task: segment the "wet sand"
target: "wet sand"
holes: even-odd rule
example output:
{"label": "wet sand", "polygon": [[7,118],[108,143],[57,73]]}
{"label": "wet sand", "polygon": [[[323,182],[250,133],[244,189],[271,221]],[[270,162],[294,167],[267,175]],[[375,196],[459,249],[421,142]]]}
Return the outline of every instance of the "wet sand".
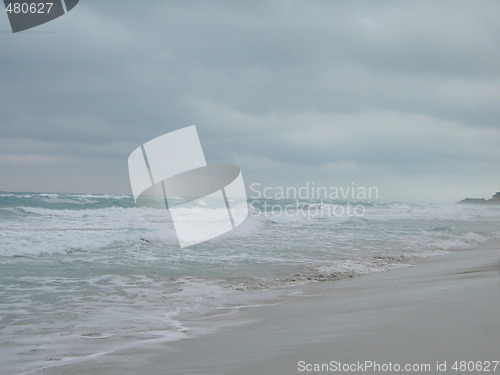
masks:
{"label": "wet sand", "polygon": [[[37,374],[143,374],[268,374],[389,373],[387,366],[421,365],[419,373],[458,374],[451,368],[456,361],[500,361],[500,284],[499,261],[500,240],[494,240],[471,249],[455,251],[451,254],[419,260],[416,266],[339,281],[315,283],[301,288],[301,295],[287,297],[279,304],[241,309],[231,316],[235,323],[243,321],[247,323],[204,336],[169,343],[146,345],[35,372]],[[492,372],[494,363],[490,363],[490,374],[500,373],[500,365]],[[446,371],[437,371],[437,363],[442,370],[446,361]],[[377,371],[363,365],[369,365],[370,361]],[[346,372],[342,364],[351,366]]]}

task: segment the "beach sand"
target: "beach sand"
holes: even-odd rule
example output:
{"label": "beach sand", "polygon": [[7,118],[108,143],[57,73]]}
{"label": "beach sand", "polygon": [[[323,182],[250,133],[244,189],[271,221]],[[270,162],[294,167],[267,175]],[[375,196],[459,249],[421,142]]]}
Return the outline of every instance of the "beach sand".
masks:
{"label": "beach sand", "polygon": [[[244,308],[231,315],[231,319],[250,322],[203,336],[169,343],[146,345],[39,371],[35,374],[261,374],[378,373],[389,373],[389,371],[334,371],[298,371],[314,364],[328,364],[332,361],[350,364],[368,361],[381,365],[430,364],[431,371],[418,371],[413,373],[460,373],[451,369],[455,361],[500,361],[500,287],[499,258],[500,241],[494,240],[471,249],[457,250],[447,255],[419,260],[416,266],[332,282],[313,283],[301,289],[300,295],[288,297],[276,305]],[[437,361],[442,365],[446,361],[446,371],[436,372]],[[500,373],[500,364],[496,370],[487,373]]]}

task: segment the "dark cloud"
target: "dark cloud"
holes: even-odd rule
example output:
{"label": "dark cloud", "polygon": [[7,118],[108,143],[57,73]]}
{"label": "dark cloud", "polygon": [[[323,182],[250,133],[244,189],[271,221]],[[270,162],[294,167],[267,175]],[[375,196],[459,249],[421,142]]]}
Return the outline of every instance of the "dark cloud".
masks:
{"label": "dark cloud", "polygon": [[[500,176],[491,174],[500,157],[495,142],[500,134],[500,5],[497,1],[471,2],[333,2],[329,1],[181,2],[135,1],[105,2],[88,0],[79,4],[70,14],[26,33],[2,33],[2,59],[0,63],[0,190],[129,191],[126,159],[133,148],[150,139],[183,126],[197,124],[208,159],[237,161],[252,179],[290,181],[298,172],[310,176],[337,173],[347,180],[356,176],[377,184],[409,177],[416,181],[430,181],[429,175],[449,176],[439,187],[456,189],[456,180],[468,174],[478,180],[474,192],[482,192],[500,185]],[[0,20],[0,29],[9,30],[6,16]],[[387,195],[400,188],[389,186]],[[61,169],[61,162],[73,164]]]}

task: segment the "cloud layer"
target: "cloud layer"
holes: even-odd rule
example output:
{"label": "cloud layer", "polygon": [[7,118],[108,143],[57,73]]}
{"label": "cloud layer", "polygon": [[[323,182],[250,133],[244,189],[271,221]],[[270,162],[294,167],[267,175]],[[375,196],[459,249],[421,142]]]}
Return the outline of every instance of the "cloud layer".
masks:
{"label": "cloud layer", "polygon": [[[326,184],[362,184],[379,186],[382,200],[455,200],[467,195],[487,196],[500,188],[498,169],[500,130],[500,5],[497,1],[471,2],[338,2],[322,1],[188,2],[122,1],[118,3],[87,0],[79,4],[70,14],[26,33],[1,33],[2,53],[0,76],[0,190],[37,191],[130,192],[126,160],[132,149],[152,138],[190,124],[196,124],[209,161],[237,161],[247,180],[267,184],[301,184],[307,179]],[[7,15],[0,19],[0,29],[8,30]]]}

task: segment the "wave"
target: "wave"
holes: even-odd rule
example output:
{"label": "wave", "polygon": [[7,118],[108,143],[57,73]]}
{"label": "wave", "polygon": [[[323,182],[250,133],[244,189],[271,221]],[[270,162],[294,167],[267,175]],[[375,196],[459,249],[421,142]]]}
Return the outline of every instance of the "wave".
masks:
{"label": "wave", "polygon": [[109,208],[77,210],[71,209],[53,209],[37,207],[19,207],[2,209],[6,216],[0,232],[0,256],[18,256],[58,254],[127,248],[146,241],[159,244],[172,245],[178,243],[167,211],[116,207]]}
{"label": "wave", "polygon": [[94,194],[77,194],[55,193],[0,193],[0,208],[13,207],[35,207],[55,209],[90,209],[112,207],[135,207],[133,198],[128,195]]}
{"label": "wave", "polygon": [[335,281],[370,274],[370,273],[381,272],[408,267],[412,267],[418,259],[445,255],[455,250],[474,247],[491,239],[492,235],[469,232],[459,237],[455,240],[446,240],[439,242],[432,243],[422,247],[417,247],[412,251],[402,250],[400,253],[381,255],[354,257],[350,259],[329,260],[314,264],[303,266],[299,271],[292,274],[274,278],[251,279],[235,285],[234,289],[262,289],[302,284],[312,282]]}
{"label": "wave", "polygon": [[[185,327],[182,322],[199,321],[204,314],[219,310],[234,311],[243,307],[262,303],[304,284],[344,279],[411,266],[420,258],[445,254],[456,249],[476,246],[497,235],[500,211],[490,208],[445,205],[369,204],[363,217],[326,215],[328,209],[346,204],[339,202],[306,202],[290,209],[290,214],[278,210],[270,215],[259,214],[255,208],[262,208],[265,201],[250,207],[250,216],[235,230],[213,240],[184,249],[180,249],[169,211],[134,207],[133,199],[127,195],[0,193],[0,288],[2,335],[9,344],[1,348],[9,351],[16,362],[36,361],[41,364],[48,358],[63,358],[69,352],[81,357],[115,349],[125,342],[146,342],[150,340],[173,340],[197,334],[198,327]],[[179,210],[185,221],[200,208]],[[268,202],[283,208],[292,202]],[[37,352],[29,352],[37,342]]]}

